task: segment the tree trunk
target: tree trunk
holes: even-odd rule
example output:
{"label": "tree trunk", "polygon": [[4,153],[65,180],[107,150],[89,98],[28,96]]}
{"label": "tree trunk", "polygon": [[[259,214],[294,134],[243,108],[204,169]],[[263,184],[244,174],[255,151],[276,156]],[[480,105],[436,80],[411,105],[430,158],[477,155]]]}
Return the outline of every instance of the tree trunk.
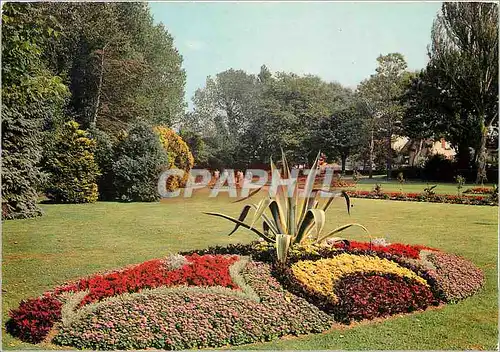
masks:
{"label": "tree trunk", "polygon": [[391,146],[392,134],[389,134],[387,137],[387,157],[386,161],[387,167],[387,178],[388,180],[391,179],[392,163],[392,148]]}
{"label": "tree trunk", "polygon": [[94,113],[90,122],[90,126],[93,128],[97,127],[96,126],[96,122],[100,103],[100,99],[102,90],[103,79],[104,69],[104,60],[105,50],[108,44],[105,44],[103,48],[101,54],[100,72],[98,85],[97,90],[96,105],[95,103]]}
{"label": "tree trunk", "polygon": [[347,155],[343,154],[342,154],[341,158],[341,162],[342,174],[345,174],[346,163]]}
{"label": "tree trunk", "polygon": [[369,153],[369,179],[372,179],[373,177],[373,164],[374,146],[374,131],[372,127],[371,134],[370,144]]}
{"label": "tree trunk", "polygon": [[411,163],[410,167],[411,166],[415,166],[415,162],[417,161],[420,156],[423,146],[423,139],[420,139],[419,144],[419,145],[416,152],[414,153]]}
{"label": "tree trunk", "polygon": [[476,180],[476,184],[480,184],[479,183],[483,184],[486,179],[486,145],[488,134],[488,127],[484,125],[484,122],[482,125],[482,130],[480,147],[478,155],[477,172]]}

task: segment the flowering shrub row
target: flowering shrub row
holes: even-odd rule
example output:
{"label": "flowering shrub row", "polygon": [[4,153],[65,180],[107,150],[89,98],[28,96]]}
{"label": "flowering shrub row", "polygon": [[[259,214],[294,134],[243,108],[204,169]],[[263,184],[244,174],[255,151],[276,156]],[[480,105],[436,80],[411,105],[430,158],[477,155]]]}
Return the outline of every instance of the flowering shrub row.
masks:
{"label": "flowering shrub row", "polygon": [[57,288],[50,292],[45,293],[43,297],[21,302],[19,308],[8,313],[11,318],[8,323],[8,327],[11,334],[24,341],[39,342],[45,337],[55,322],[59,320],[61,315],[61,297],[64,292],[71,292],[88,291],[80,303],[80,307],[106,298],[126,293],[137,292],[143,289],[164,286],[190,285],[195,286],[219,286],[231,288],[239,288],[231,279],[228,268],[239,258],[235,256],[230,257],[192,254],[186,258],[190,265],[185,265],[178,269],[169,271],[163,260],[155,259],[123,270],[81,279],[75,283],[68,284]]}
{"label": "flowering shrub row", "polygon": [[334,257],[326,259],[322,259],[315,261],[300,261],[292,265],[291,270],[294,276],[303,287],[308,291],[322,295],[333,303],[337,302],[338,298],[333,288],[338,281],[344,276],[354,273],[361,272],[366,272],[389,273],[412,279],[421,284],[427,286],[426,281],[411,271],[389,260],[371,256],[361,256],[345,253]]}
{"label": "flowering shrub row", "polygon": [[386,246],[378,245],[371,244],[370,242],[366,242],[350,241],[351,242],[347,245],[343,243],[336,243],[335,246],[337,248],[342,248],[346,249],[351,252],[356,250],[367,251],[383,252],[414,259],[419,259],[419,254],[421,250],[436,250],[429,247],[418,245],[412,245],[397,243],[390,244]]}
{"label": "flowering shrub row", "polygon": [[379,199],[383,199],[407,201],[431,202],[442,203],[476,205],[492,205],[490,206],[498,205],[498,200],[496,200],[490,196],[461,196],[437,194],[433,195],[426,195],[422,193],[385,192],[363,191],[347,191],[347,194],[351,197],[356,198]]}
{"label": "flowering shrub row", "polygon": [[418,310],[424,310],[431,305],[436,305],[440,302],[435,298],[429,287],[416,280],[389,273],[366,273],[358,272],[344,277],[336,284],[334,289],[338,298],[337,303],[331,307],[331,311],[335,317],[335,320],[345,323],[355,320],[371,319],[401,313],[406,313]]}
{"label": "flowering shrub row", "polygon": [[260,295],[261,303],[234,295],[224,294],[220,289],[216,294],[214,289],[188,288],[161,289],[125,296],[119,299],[96,303],[93,310],[71,325],[60,330],[54,341],[61,345],[93,349],[143,349],[147,348],[170,349],[213,348],[270,340],[288,334],[298,335],[313,332],[320,332],[330,328],[333,322],[330,317],[302,299],[286,292],[271,275],[271,268],[267,264],[250,262],[241,273],[249,285]]}
{"label": "flowering shrub row", "polygon": [[482,187],[473,187],[475,188],[470,188],[464,191],[463,193],[466,194],[492,194],[490,193],[494,192],[494,188]]}
{"label": "flowering shrub row", "polygon": [[445,300],[449,302],[455,302],[470,296],[477,292],[484,284],[485,278],[483,272],[472,263],[465,259],[455,255],[441,252],[428,254],[427,260],[431,262],[437,269],[429,272],[435,279],[439,290],[441,291]]}

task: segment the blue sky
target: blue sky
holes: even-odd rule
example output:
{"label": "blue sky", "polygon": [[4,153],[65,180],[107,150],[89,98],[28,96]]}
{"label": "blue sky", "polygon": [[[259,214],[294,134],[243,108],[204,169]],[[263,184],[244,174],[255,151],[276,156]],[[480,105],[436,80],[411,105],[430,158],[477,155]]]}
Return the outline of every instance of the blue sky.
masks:
{"label": "blue sky", "polygon": [[230,68],[242,69],[250,73],[258,73],[262,64],[266,64],[272,72],[280,71],[315,74],[327,81],[335,81],[352,88],[375,71],[377,55],[400,51],[405,56],[410,70],[425,68],[432,23],[441,6],[441,2],[423,2],[383,3],[351,2],[279,3],[275,2],[249,3],[154,2],[149,4],[156,22],[163,22],[174,39],[174,44],[184,58],[183,65],[187,73],[186,100],[191,108],[191,99],[195,90],[204,86],[207,77]]}

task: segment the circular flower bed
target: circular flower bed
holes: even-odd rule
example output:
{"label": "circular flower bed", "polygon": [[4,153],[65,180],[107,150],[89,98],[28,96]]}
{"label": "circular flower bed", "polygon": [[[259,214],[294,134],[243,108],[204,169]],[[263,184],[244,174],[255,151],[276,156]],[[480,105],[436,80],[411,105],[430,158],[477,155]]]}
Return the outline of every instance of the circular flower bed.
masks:
{"label": "circular flower bed", "polygon": [[8,332],[24,341],[37,343],[46,339],[59,345],[87,349],[144,349],[149,348],[170,349],[215,348],[270,340],[287,335],[298,335],[326,331],[335,325],[411,312],[444,303],[457,301],[476,293],[484,283],[484,275],[478,268],[463,258],[428,247],[396,244],[352,242],[330,246],[303,246],[292,249],[287,265],[275,265],[275,248],[258,243],[213,248],[174,255],[167,258],[152,260],[119,270],[98,274],[59,286],[40,297],[21,302],[19,308],[10,312],[10,319],[6,325]]}

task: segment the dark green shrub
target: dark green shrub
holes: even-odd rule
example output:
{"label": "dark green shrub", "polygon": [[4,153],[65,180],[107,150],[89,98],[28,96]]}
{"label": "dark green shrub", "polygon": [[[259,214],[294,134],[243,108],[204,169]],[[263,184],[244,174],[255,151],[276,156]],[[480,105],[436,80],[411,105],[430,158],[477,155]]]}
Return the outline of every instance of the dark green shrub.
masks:
{"label": "dark green shrub", "polygon": [[42,174],[39,166],[43,145],[40,141],[44,138],[42,131],[44,124],[58,114],[63,105],[68,92],[61,79],[48,71],[42,61],[41,49],[53,30],[50,26],[49,20],[39,16],[32,4],[8,3],[2,7],[2,163],[2,219],[24,218],[41,215],[41,211],[37,205],[38,197],[38,189],[42,180]]}
{"label": "dark green shrub", "polygon": [[45,162],[45,170],[50,174],[46,194],[48,198],[57,203],[82,203],[95,202],[98,197],[98,189],[96,181],[99,174],[98,166],[94,158],[94,154],[96,143],[93,139],[90,139],[86,131],[79,129],[79,124],[73,120],[64,124],[55,134],[54,149],[48,153],[47,159]]}
{"label": "dark green shrub", "polygon": [[435,154],[428,159],[425,163],[424,168],[424,175],[427,180],[439,181],[444,180],[450,180],[454,177],[455,169],[452,161],[447,159],[443,155]]}
{"label": "dark green shrub", "polygon": [[144,122],[138,122],[132,126],[116,147],[116,159],[113,164],[114,184],[118,199],[125,201],[155,201],[159,199],[159,195],[157,189],[158,180],[161,172],[169,163],[168,156],[162,145],[158,136],[153,130],[151,126]]}
{"label": "dark green shrub", "polygon": [[96,147],[94,155],[96,161],[100,169],[101,173],[97,180],[99,195],[100,200],[116,200],[116,193],[113,181],[113,163],[115,156],[115,150],[114,150],[116,142],[112,136],[97,128],[90,128],[89,132],[92,138],[96,143]]}

